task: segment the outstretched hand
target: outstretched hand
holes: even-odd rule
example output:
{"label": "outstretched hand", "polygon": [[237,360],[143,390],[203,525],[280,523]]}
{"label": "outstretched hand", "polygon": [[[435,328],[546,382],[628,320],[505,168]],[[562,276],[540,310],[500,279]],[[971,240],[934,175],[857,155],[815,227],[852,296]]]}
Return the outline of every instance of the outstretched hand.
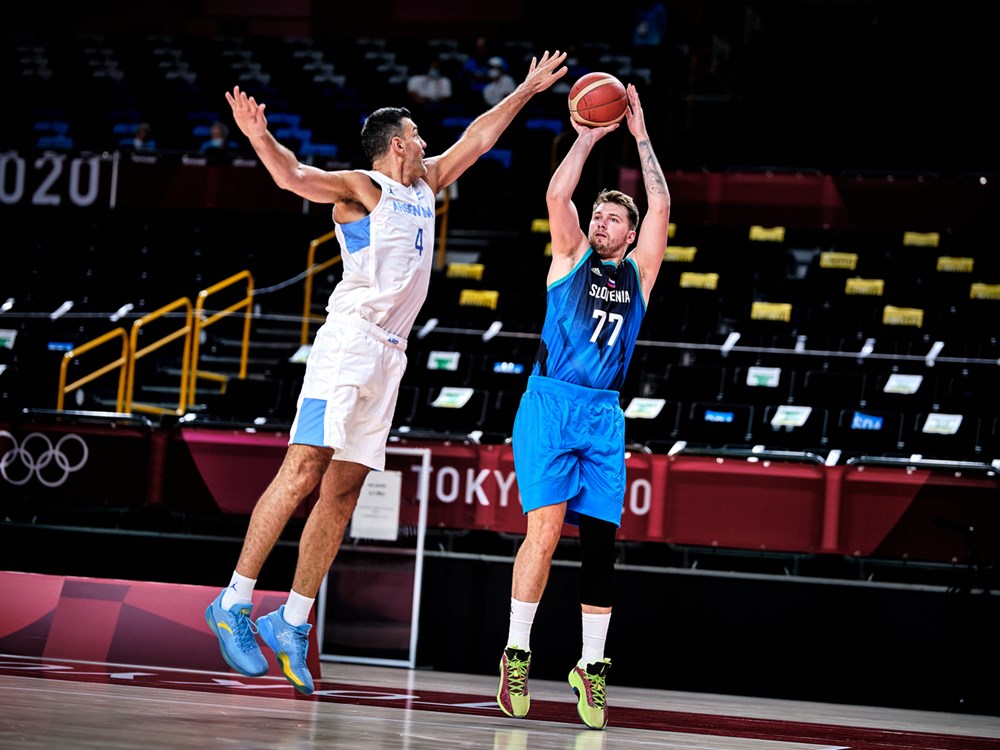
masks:
{"label": "outstretched hand", "polygon": [[630,83],[627,86],[628,107],[626,109],[626,119],[630,132],[638,139],[647,137],[646,127],[644,120],[644,116],[638,93],[634,85]]}
{"label": "outstretched hand", "polygon": [[621,123],[619,122],[604,126],[591,126],[583,125],[579,123],[571,117],[569,119],[571,125],[578,135],[584,137],[591,137],[594,142],[617,129]]}
{"label": "outstretched hand", "polygon": [[547,89],[568,72],[568,67],[560,67],[567,57],[567,53],[556,50],[550,55],[547,49],[539,60],[533,56],[524,84],[530,88],[533,94]]}
{"label": "outstretched hand", "polygon": [[240,90],[239,86],[235,86],[232,93],[226,92],[225,96],[232,109],[234,120],[243,134],[251,138],[256,135],[260,135],[267,130],[267,122],[265,114],[265,104],[256,102],[255,98]]}

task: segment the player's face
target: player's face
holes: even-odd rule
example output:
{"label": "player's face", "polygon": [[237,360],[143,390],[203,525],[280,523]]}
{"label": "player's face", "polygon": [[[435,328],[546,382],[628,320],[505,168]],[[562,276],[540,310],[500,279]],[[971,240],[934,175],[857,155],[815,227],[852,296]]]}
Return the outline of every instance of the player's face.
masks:
{"label": "player's face", "polygon": [[404,123],[404,147],[406,152],[405,163],[405,170],[413,177],[423,177],[427,171],[424,161],[424,154],[427,144],[420,136],[417,126],[412,120],[406,119]]}
{"label": "player's face", "polygon": [[623,255],[628,246],[634,238],[634,233],[629,224],[628,213],[624,207],[615,203],[601,203],[595,209],[591,218],[588,237],[591,245],[600,257],[617,259]]}

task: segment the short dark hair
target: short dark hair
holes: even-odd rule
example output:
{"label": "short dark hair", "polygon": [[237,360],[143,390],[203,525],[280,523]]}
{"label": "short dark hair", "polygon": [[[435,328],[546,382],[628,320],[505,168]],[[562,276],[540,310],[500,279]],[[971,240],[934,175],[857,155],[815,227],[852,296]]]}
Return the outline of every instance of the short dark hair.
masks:
{"label": "short dark hair", "polygon": [[361,130],[362,147],[369,161],[373,164],[376,159],[388,151],[392,138],[403,135],[402,123],[404,118],[410,118],[411,114],[408,109],[401,107],[384,107],[376,110],[367,116]]}
{"label": "short dark hair", "polygon": [[639,212],[636,203],[632,197],[618,190],[605,189],[598,194],[593,205],[593,210],[603,203],[612,203],[620,205],[626,209],[630,223],[630,229],[636,229],[639,219]]}

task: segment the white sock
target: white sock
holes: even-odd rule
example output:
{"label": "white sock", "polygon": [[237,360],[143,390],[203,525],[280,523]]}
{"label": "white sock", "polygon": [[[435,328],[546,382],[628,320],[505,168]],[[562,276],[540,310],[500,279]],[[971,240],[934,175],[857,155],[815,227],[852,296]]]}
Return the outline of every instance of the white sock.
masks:
{"label": "white sock", "polygon": [[247,578],[234,571],[230,583],[223,596],[221,604],[222,608],[227,611],[233,606],[237,604],[249,604],[252,600],[252,596],[256,582],[256,579]]}
{"label": "white sock", "polygon": [[579,666],[583,667],[588,664],[602,660],[604,656],[604,650],[611,614],[594,614],[582,613],[583,644],[581,661]]}
{"label": "white sock", "polygon": [[535,615],[539,602],[524,602],[517,600],[512,597],[511,602],[509,631],[507,645],[515,645],[521,649],[530,651],[530,633]]}
{"label": "white sock", "polygon": [[310,611],[316,599],[305,597],[291,590],[284,608],[283,617],[288,624],[295,626],[303,625],[307,622]]}

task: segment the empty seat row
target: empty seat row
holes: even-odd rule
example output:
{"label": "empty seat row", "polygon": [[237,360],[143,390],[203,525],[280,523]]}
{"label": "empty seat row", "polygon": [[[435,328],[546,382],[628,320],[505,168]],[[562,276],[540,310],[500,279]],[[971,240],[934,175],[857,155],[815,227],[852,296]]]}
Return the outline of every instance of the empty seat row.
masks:
{"label": "empty seat row", "polygon": [[868,369],[862,366],[842,364],[838,367],[797,367],[786,364],[792,358],[787,356],[785,365],[726,365],[669,363],[659,368],[649,362],[642,363],[632,382],[638,394],[670,399],[714,401],[724,400],[762,404],[782,403],[828,407],[856,407],[894,410],[908,413],[955,410],[972,413],[1000,411],[1000,395],[995,385],[998,373],[996,364],[964,365],[957,367],[910,367],[902,371]]}
{"label": "empty seat row", "polygon": [[393,434],[416,437],[450,439],[475,435],[484,442],[504,442],[512,433],[514,419],[523,389],[504,389],[492,390],[462,386],[431,386],[423,388],[413,385],[401,385],[393,423]]}
{"label": "empty seat row", "polygon": [[[909,457],[915,455],[941,460],[990,462],[1000,457],[999,414],[924,412],[914,413],[856,408],[838,410],[802,405],[670,400],[637,396],[622,398],[626,419],[626,443],[642,445],[653,452],[666,452],[679,441],[716,449],[759,446],[775,450],[810,452],[826,455],[835,449],[848,456]],[[523,387],[492,389],[482,387],[404,384],[401,388],[393,424],[395,434],[429,438],[463,438],[473,435],[486,442],[505,442],[510,436]]]}
{"label": "empty seat row", "polygon": [[424,344],[411,341],[407,350],[407,367],[403,382],[407,385],[432,386],[467,386],[490,389],[523,390],[530,374],[538,340],[526,340],[522,343],[498,343],[491,346],[473,337],[466,337],[467,341],[446,341]]}
{"label": "empty seat row", "polygon": [[629,442],[644,445],[654,452],[666,452],[678,441],[713,448],[762,446],[769,449],[827,453],[837,449],[844,454],[904,457],[915,455],[945,460],[990,462],[1000,457],[997,429],[998,414],[948,414],[937,412],[909,413],[856,409],[833,410],[817,407],[779,404],[761,405],[727,402],[682,402],[638,397],[626,405],[626,437]]}

